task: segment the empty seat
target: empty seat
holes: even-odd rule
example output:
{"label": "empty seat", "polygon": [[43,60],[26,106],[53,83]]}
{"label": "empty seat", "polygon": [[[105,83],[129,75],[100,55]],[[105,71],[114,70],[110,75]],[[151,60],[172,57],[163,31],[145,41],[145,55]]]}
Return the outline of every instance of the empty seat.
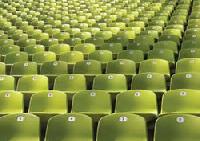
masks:
{"label": "empty seat", "polygon": [[171,83],[170,88],[171,90],[180,89],[194,89],[199,90],[200,88],[200,84],[199,80],[200,78],[200,74],[198,73],[176,73],[178,74],[174,74],[171,79]]}
{"label": "empty seat", "polygon": [[1,55],[5,55],[9,53],[15,52],[19,52],[20,51],[20,47],[15,45],[10,45],[12,46],[1,47],[0,49],[0,53]]}
{"label": "empty seat", "polygon": [[86,114],[93,117],[99,117],[113,113],[112,112],[112,108],[111,97],[107,92],[98,90],[97,91],[91,90],[89,91],[82,91],[78,93],[73,96],[72,105],[72,112],[75,113],[81,113]]}
{"label": "empty seat", "polygon": [[171,50],[175,53],[178,53],[178,50],[176,42],[170,41],[160,41],[154,44],[154,49],[167,49]]}
{"label": "empty seat", "polygon": [[100,61],[102,63],[106,63],[112,60],[112,52],[107,50],[97,50],[89,54],[89,59]]}
{"label": "empty seat", "polygon": [[200,49],[196,48],[193,48],[189,49],[181,49],[179,55],[179,59],[188,58],[200,58]]}
{"label": "empty seat", "polygon": [[198,114],[200,113],[199,106],[200,108],[199,100],[198,100],[200,96],[199,93],[200,91],[198,90],[182,89],[180,90],[173,90],[169,91],[165,94],[164,95],[162,99],[161,112],[162,115],[167,114],[177,113],[184,114]]}
{"label": "empty seat", "polygon": [[122,47],[121,43],[105,43],[99,48],[102,50],[108,50],[112,52],[113,54],[117,54],[121,51],[123,50],[123,45]]}
{"label": "empty seat", "polygon": [[67,62],[69,64],[75,64],[77,62],[84,60],[84,54],[82,52],[78,51],[71,51],[69,52],[68,52],[61,54],[59,60],[62,61]]}
{"label": "empty seat", "polygon": [[19,80],[17,84],[16,90],[19,91],[23,92],[24,93],[35,93],[39,91],[46,90],[48,90],[48,78],[46,76],[42,75],[25,75],[23,76],[19,79]]}
{"label": "empty seat", "polygon": [[27,75],[37,74],[37,63],[35,62],[19,62],[15,63],[12,65],[10,74],[14,76],[18,76]]}
{"label": "empty seat", "polygon": [[52,89],[56,90],[63,91],[67,93],[75,93],[82,90],[87,90],[87,86],[85,77],[83,76],[85,75],[79,74],[65,74],[61,75],[58,75],[60,76],[56,77],[54,84],[54,88]]}
{"label": "empty seat", "polygon": [[174,141],[172,140],[181,141],[185,141],[189,140],[198,141],[200,137],[199,132],[200,128],[200,118],[195,116],[182,114],[173,114],[168,116],[160,117],[156,122],[155,133],[154,137],[154,141]]}
{"label": "empty seat", "polygon": [[15,81],[14,77],[7,75],[0,75],[0,88],[1,92],[3,90],[14,90],[15,88]]}
{"label": "empty seat", "polygon": [[126,59],[119,59],[115,60],[108,62],[106,70],[106,73],[116,74],[120,74],[131,75],[136,74],[136,65],[134,61]]}
{"label": "empty seat", "polygon": [[170,76],[170,69],[168,61],[161,59],[147,59],[149,60],[145,60],[140,63],[139,73],[160,73],[165,75]]}
{"label": "empty seat", "polygon": [[156,117],[158,112],[157,113],[157,108],[156,95],[152,91],[144,90],[130,90],[132,91],[128,91],[118,94],[116,99],[116,103],[115,112],[118,113],[131,113],[138,114],[150,119]]}
{"label": "empty seat", "polygon": [[10,53],[5,56],[4,62],[9,65],[13,64],[17,62],[21,62],[28,61],[28,54],[25,52],[12,52],[14,53]]}
{"label": "empty seat", "polygon": [[97,74],[101,74],[102,72],[101,63],[99,61],[93,60],[85,60],[83,61],[78,62],[74,65],[73,72],[73,73],[78,74],[93,75]]}
{"label": "empty seat", "polygon": [[22,114],[12,114],[1,117],[0,122],[0,136],[2,141],[9,141],[13,140],[18,141],[40,141],[40,121],[38,117],[34,115],[25,113],[20,113]]}
{"label": "empty seat", "polygon": [[55,53],[57,54],[55,55],[61,55],[63,53],[71,51],[70,50],[70,46],[67,44],[55,44],[57,45],[53,45],[49,47],[49,51],[51,51]]}
{"label": "empty seat", "polygon": [[143,51],[139,50],[125,50],[123,51],[122,51],[119,53],[117,58],[120,59],[128,59],[134,61],[134,62],[139,63],[144,60],[144,55]]}
{"label": "empty seat", "polygon": [[42,64],[40,69],[40,73],[47,76],[56,76],[60,74],[67,74],[68,72],[68,64],[66,62],[62,61],[53,61],[51,62],[46,62]]}
{"label": "empty seat", "polygon": [[103,117],[99,122],[97,129],[97,134],[96,141],[113,141],[117,140],[124,141],[132,140],[143,141],[147,141],[147,133],[146,124],[144,118],[134,114],[126,114],[120,113],[122,114],[113,114]]}
{"label": "empty seat", "polygon": [[82,53],[87,55],[95,51],[96,49],[94,44],[88,43],[84,43],[86,44],[78,44],[74,47],[74,51],[78,51],[82,52]]}
{"label": "empty seat", "polygon": [[5,72],[6,68],[5,63],[1,62],[0,63],[0,74],[5,74]]}
{"label": "empty seat", "polygon": [[92,123],[92,119],[86,115],[74,113],[69,113],[71,114],[58,115],[51,118],[48,122],[46,134],[45,139],[45,141],[65,141],[63,140],[72,141],[93,141],[93,134]]}
{"label": "empty seat", "polygon": [[94,78],[93,85],[93,90],[103,90],[113,93],[117,93],[122,91],[126,91],[127,89],[126,77],[122,74],[101,74],[103,75],[99,75]]}
{"label": "empty seat", "polygon": [[19,113],[23,113],[24,111],[24,101],[23,96],[20,92],[7,90],[8,91],[1,91],[0,94],[0,115],[11,114]]}
{"label": "empty seat", "polygon": [[165,78],[163,74],[155,73],[140,73],[142,74],[138,74],[134,77],[133,78],[132,85],[132,89],[137,90],[151,90],[155,92],[161,93],[166,92],[166,82]]}
{"label": "empty seat", "polygon": [[181,59],[177,61],[176,66],[176,73],[189,72],[195,72],[199,73],[200,71],[200,58],[183,58],[185,59]]}
{"label": "empty seat", "polygon": [[59,114],[63,114],[67,113],[68,109],[68,104],[66,94],[63,93],[58,91],[42,91],[32,95],[32,96],[30,100],[29,108],[28,112],[42,117],[43,116],[51,116]]}
{"label": "empty seat", "polygon": [[47,52],[41,52],[33,54],[32,59],[32,61],[36,62],[40,65],[45,62],[57,61],[56,60],[56,54],[55,53],[50,51],[45,51]]}

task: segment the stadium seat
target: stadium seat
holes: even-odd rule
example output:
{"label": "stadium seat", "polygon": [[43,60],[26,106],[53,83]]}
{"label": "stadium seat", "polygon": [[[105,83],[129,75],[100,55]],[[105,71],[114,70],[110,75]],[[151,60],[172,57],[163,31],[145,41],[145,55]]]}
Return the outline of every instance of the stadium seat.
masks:
{"label": "stadium seat", "polygon": [[178,74],[174,74],[171,79],[171,84],[170,88],[171,90],[180,89],[190,89],[199,90],[200,86],[199,88],[200,84],[198,80],[200,78],[200,74],[198,73],[176,73]]}
{"label": "stadium seat", "polygon": [[[199,109],[198,107],[200,106],[198,101],[199,95],[199,91],[197,90],[183,89],[179,89],[181,90],[173,90],[169,91],[165,94],[164,95],[162,100],[161,111],[161,115],[177,113],[180,114],[195,114],[193,115],[200,113]],[[174,106],[175,105],[177,106]]]}
{"label": "stadium seat", "polygon": [[0,73],[1,75],[6,73],[6,68],[5,63],[1,62],[0,63]]}
{"label": "stadium seat", "polygon": [[92,141],[93,139],[93,138],[92,119],[89,117],[88,116],[76,113],[69,113],[71,114],[58,115],[51,118],[48,122],[46,134],[45,139],[45,141],[60,141],[64,140],[73,141]]}
{"label": "stadium seat", "polygon": [[15,90],[15,81],[14,77],[7,75],[0,75],[0,87],[1,85],[0,89],[1,91],[4,90]]}
{"label": "stadium seat", "polygon": [[16,63],[15,63],[12,65],[10,74],[13,76],[18,77],[19,75],[19,77],[23,75],[30,75],[37,74],[37,63],[35,62],[18,62]]}
{"label": "stadium seat", "polygon": [[119,59],[115,60],[108,62],[106,70],[106,73],[113,74],[120,74],[131,75],[136,74],[136,66],[135,62],[131,61],[133,60],[123,59]]}
{"label": "stadium seat", "polygon": [[[143,141],[147,141],[147,133],[146,124],[144,118],[134,114],[125,114],[121,113],[119,114],[113,114],[103,117],[99,122],[97,129],[97,134],[96,141],[105,141],[124,140],[132,140]],[[134,125],[136,126],[131,126]]]}
{"label": "stadium seat", "polygon": [[20,92],[7,90],[8,91],[1,91],[0,94],[0,115],[12,114],[23,113],[24,111],[24,101],[23,96]]}
{"label": "stadium seat", "polygon": [[32,62],[33,61],[39,64],[40,65],[45,62],[56,61],[56,54],[55,53],[50,51],[45,51],[47,52],[41,52],[33,54],[32,58]]}
{"label": "stadium seat", "polygon": [[97,91],[91,90],[89,91],[82,91],[78,93],[73,96],[72,105],[72,113],[80,113],[87,114],[87,115],[98,119],[99,118],[101,117],[112,113],[112,108],[111,97],[107,92],[98,90]]}
{"label": "stadium seat", "polygon": [[83,61],[78,62],[74,65],[73,72],[75,74],[84,74],[88,76],[89,74],[89,76],[94,75],[101,74],[102,72],[101,63],[99,61],[93,60],[85,60]]}
{"label": "stadium seat", "polygon": [[20,113],[22,114],[12,114],[1,117],[0,122],[0,134],[2,141],[10,140],[21,141],[28,141],[26,140],[33,141],[40,141],[40,121],[38,117],[34,115],[25,113]]}
{"label": "stadium seat", "polygon": [[77,62],[85,60],[84,59],[84,54],[82,52],[78,51],[69,51],[71,52],[67,52],[60,55],[59,61],[63,61],[68,63],[69,64],[75,64]]}
{"label": "stadium seat", "polygon": [[11,65],[17,62],[19,62],[28,61],[28,54],[25,52],[12,52],[14,53],[10,53],[5,56],[5,60],[4,61],[7,65]]}
{"label": "stadium seat", "polygon": [[75,93],[82,90],[87,90],[87,86],[85,77],[83,76],[85,75],[79,74],[65,74],[57,76],[54,83],[54,88],[52,89],[56,90],[63,91],[67,93]]}
{"label": "stadium seat", "polygon": [[177,54],[178,52],[178,50],[176,42],[170,41],[160,41],[154,44],[154,49],[166,49],[171,50],[175,53]]}
{"label": "stadium seat", "polygon": [[198,140],[200,136],[198,131],[200,126],[200,120],[198,117],[190,115],[180,114],[173,114],[168,116],[160,117],[156,122],[156,124],[154,136],[154,141],[160,141],[179,140],[191,140],[191,137],[193,141],[197,141]]}
{"label": "stadium seat", "polygon": [[179,59],[188,58],[200,58],[200,49],[196,48],[193,48],[189,49],[181,49],[179,55]]}
{"label": "stadium seat", "polygon": [[145,117],[149,119],[154,118],[157,116],[158,112],[157,113],[157,108],[156,95],[152,91],[144,90],[131,90],[129,91],[128,91],[118,94],[116,98],[116,103],[115,112],[118,113],[131,113],[138,114]]}
{"label": "stadium seat", "polygon": [[40,74],[42,74],[48,76],[48,77],[55,76],[62,74],[67,74],[68,72],[68,64],[66,62],[62,61],[53,61],[51,62],[46,62],[42,64],[40,70]]}
{"label": "stadium seat", "polygon": [[176,66],[176,73],[190,72],[194,72],[199,73],[200,71],[199,67],[200,63],[200,58],[183,58],[185,59],[181,59],[177,61]]}
{"label": "stadium seat", "polygon": [[170,75],[170,69],[168,61],[161,59],[147,59],[149,60],[145,60],[140,63],[139,73],[158,73],[163,74],[169,77]]}
{"label": "stadium seat", "polygon": [[17,84],[16,90],[19,91],[21,91],[23,93],[36,93],[43,90],[48,90],[48,78],[46,76],[42,75],[26,75],[22,76],[19,80]]}
{"label": "stadium seat", "polygon": [[144,60],[144,53],[140,50],[124,50],[119,53],[117,58],[120,59],[128,59],[134,61],[134,62],[139,63]]}
{"label": "stadium seat", "polygon": [[112,52],[107,50],[97,50],[89,54],[88,58],[92,60],[96,60],[99,61],[104,64],[105,63],[106,63],[112,60]]}
{"label": "stadium seat", "polygon": [[142,74],[138,74],[134,77],[133,78],[132,85],[132,89],[135,90],[151,90],[157,93],[162,93],[166,92],[166,82],[165,78],[163,74],[155,73],[140,73]]}
{"label": "stadium seat", "polygon": [[128,90],[127,89],[126,77],[122,74],[101,74],[103,75],[99,75],[94,78],[93,85],[93,90],[103,90],[107,91],[111,93],[118,93],[124,91]]}
{"label": "stadium seat", "polygon": [[32,96],[30,100],[29,108],[28,112],[34,114],[34,115],[38,115],[40,117],[44,117],[53,116],[59,114],[64,114],[68,112],[68,103],[67,99],[66,94],[63,93],[58,91],[42,91],[32,95]]}

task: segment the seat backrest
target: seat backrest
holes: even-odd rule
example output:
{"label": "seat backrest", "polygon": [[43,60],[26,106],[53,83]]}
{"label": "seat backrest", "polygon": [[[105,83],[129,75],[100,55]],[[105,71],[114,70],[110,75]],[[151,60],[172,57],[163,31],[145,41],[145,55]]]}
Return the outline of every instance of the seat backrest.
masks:
{"label": "seat backrest", "polygon": [[198,141],[200,137],[199,131],[200,129],[200,118],[192,115],[177,114],[174,114],[170,115],[161,117],[156,121],[156,125],[154,134],[154,141],[161,141],[178,140],[189,140]]}
{"label": "seat backrest", "polygon": [[6,140],[14,140],[18,141],[23,140],[29,140],[40,141],[40,122],[39,117],[38,117],[34,115],[25,113],[20,113],[22,114],[14,114],[3,116],[0,120],[0,133],[1,139]]}
{"label": "seat backrest", "polygon": [[37,63],[35,62],[19,62],[15,63],[12,65],[10,74],[13,75],[26,75],[31,74],[29,75],[33,74],[37,74]]}
{"label": "seat backrest", "polygon": [[88,141],[92,141],[93,139],[92,123],[92,119],[86,115],[74,113],[68,113],[70,114],[59,115],[52,117],[48,122],[46,134],[45,139],[45,141],[50,141],[69,140],[76,140],[83,141],[81,140]]}
{"label": "seat backrest", "polygon": [[[143,141],[147,141],[147,133],[146,124],[144,118],[134,114],[111,114],[100,119],[97,129],[97,135],[96,140],[99,141],[103,141],[122,140],[132,140]],[[133,125],[135,126],[132,126]]]}

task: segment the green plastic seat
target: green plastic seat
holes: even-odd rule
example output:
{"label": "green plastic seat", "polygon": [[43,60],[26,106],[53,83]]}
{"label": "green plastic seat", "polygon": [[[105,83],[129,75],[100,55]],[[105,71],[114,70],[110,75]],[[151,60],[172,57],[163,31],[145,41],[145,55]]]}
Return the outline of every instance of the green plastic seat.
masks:
{"label": "green plastic seat", "polygon": [[176,42],[170,41],[160,41],[154,44],[154,49],[166,49],[171,50],[175,53],[177,54],[178,52],[178,50]]}
{"label": "green plastic seat", "polygon": [[112,43],[120,43],[122,47],[126,47],[128,44],[130,39],[131,40],[135,39],[135,34],[133,33],[134,34],[130,33],[133,31],[124,31],[122,32],[123,31],[120,32],[116,35],[115,35],[111,38],[109,42]]}
{"label": "green plastic seat", "polygon": [[131,42],[133,43],[129,43],[127,47],[128,50],[139,50],[145,52],[143,53],[147,53],[150,49],[150,45],[148,43],[144,42]]}
{"label": "green plastic seat", "polygon": [[79,38],[84,41],[85,40],[90,39],[92,36],[90,32],[81,32],[74,35],[75,38]]}
{"label": "green plastic seat", "polygon": [[[154,118],[157,116],[158,112],[157,113],[157,108],[156,95],[152,91],[144,90],[131,90],[119,94],[118,96],[117,94],[116,103],[115,112],[118,113],[129,113],[138,114],[146,118],[150,118],[148,119]],[[127,104],[124,104],[125,103]]]}
{"label": "green plastic seat", "polygon": [[164,74],[165,75],[170,76],[170,69],[168,61],[161,59],[147,59],[149,60],[145,60],[140,63],[139,73],[150,73],[148,72]]}
{"label": "green plastic seat", "polygon": [[68,63],[71,64],[75,64],[77,62],[85,60],[84,59],[84,54],[82,52],[78,51],[69,51],[71,52],[67,52],[60,55],[59,60],[59,61],[63,61]]}
{"label": "green plastic seat", "polygon": [[171,79],[171,83],[170,88],[171,90],[180,89],[190,89],[199,90],[200,88],[200,84],[198,80],[199,80],[200,76],[200,74],[198,73],[188,72],[190,73],[178,73],[173,75]]}
{"label": "green plastic seat", "polygon": [[86,77],[85,79],[84,75],[80,74],[65,74],[57,76],[55,80],[53,89],[56,90],[63,91],[67,93],[75,93],[82,90],[87,90]]}
{"label": "green plastic seat", "polygon": [[99,47],[103,45],[104,43],[104,39],[102,38],[98,38],[95,37],[85,40],[86,43],[91,43],[95,45],[97,47]]}
{"label": "green plastic seat", "polygon": [[183,58],[185,59],[181,59],[177,61],[176,66],[176,73],[189,72],[198,72],[196,73],[200,72],[199,68],[200,62],[200,58]]}
{"label": "green plastic seat", "polygon": [[16,63],[17,62],[21,62],[28,61],[28,54],[25,52],[12,52],[14,53],[10,53],[5,56],[4,61],[5,63],[9,65],[12,64]]}
{"label": "green plastic seat", "polygon": [[93,141],[92,120],[91,118],[85,115],[76,113],[68,113],[70,114],[59,115],[52,117],[48,122],[47,129],[44,141],[84,141]]}
{"label": "green plastic seat", "polygon": [[45,45],[43,46],[48,47],[54,45],[59,44],[59,43],[58,39],[52,38],[48,39],[41,40],[39,41],[41,45]]}
{"label": "green plastic seat", "polygon": [[101,117],[112,113],[112,108],[111,97],[107,92],[103,91],[97,91],[92,90],[88,91],[82,91],[78,93],[73,96],[72,105],[72,113],[81,113],[86,114],[93,117]]}
{"label": "green plastic seat", "polygon": [[127,90],[127,86],[126,79],[125,75],[121,74],[102,74],[100,75],[99,75],[94,78],[93,85],[93,90],[103,90],[107,91],[111,93],[115,93],[122,92]]}
{"label": "green plastic seat", "polygon": [[126,59],[119,59],[115,60],[108,62],[106,70],[106,73],[115,74],[120,74],[131,75],[136,74],[136,63],[134,61]]}
{"label": "green plastic seat", "polygon": [[175,56],[172,50],[164,49],[155,49],[148,52],[148,59],[160,59],[167,60],[169,63],[174,64],[175,62]]}
{"label": "green plastic seat", "polygon": [[[165,94],[164,95],[162,99],[161,114],[161,115],[172,114],[176,113],[179,114],[191,114],[198,115],[200,113],[199,108],[200,105],[198,101],[200,95],[199,94],[199,90],[181,89],[179,90],[173,90],[169,91]],[[177,106],[174,106],[175,105]]]}
{"label": "green plastic seat", "polygon": [[89,54],[95,51],[96,49],[95,45],[90,43],[87,43],[83,44],[78,44],[74,47],[74,51],[79,51],[83,53],[84,54]]}
{"label": "green plastic seat", "polygon": [[40,74],[42,74],[48,76],[56,76],[60,74],[67,74],[68,72],[68,64],[66,62],[60,61],[55,61],[51,62],[46,62],[42,64],[40,70]]}
{"label": "green plastic seat", "polygon": [[186,49],[199,48],[200,41],[197,39],[193,39],[195,40],[189,39],[191,40],[184,40],[182,44],[182,48],[180,49]]}
{"label": "green plastic seat", "polygon": [[34,93],[45,90],[48,90],[48,78],[46,76],[42,75],[26,75],[22,76],[19,80],[17,84],[16,90],[19,91],[23,92],[24,93]]}
{"label": "green plastic seat", "polygon": [[122,44],[120,43],[104,43],[100,48],[100,50],[108,50],[112,52],[114,54],[118,54],[119,52],[123,50]]}
{"label": "green plastic seat", "polygon": [[196,48],[192,48],[190,49],[181,49],[179,54],[179,58],[177,59],[181,60],[179,59],[190,58],[200,58],[200,49]]}
{"label": "green plastic seat", "polygon": [[57,54],[55,55],[61,55],[62,53],[69,52],[71,50],[69,45],[67,44],[56,44],[58,45],[53,45],[49,47],[49,51],[51,51],[55,53]]}
{"label": "green plastic seat", "polygon": [[66,43],[70,45],[70,46],[74,46],[82,43],[82,40],[79,38],[73,38],[75,37],[71,38],[67,40],[63,41]]}
{"label": "green plastic seat", "polygon": [[200,122],[200,118],[192,115],[180,114],[171,114],[173,115],[169,115],[162,117],[160,117],[156,122],[156,124],[154,136],[154,141],[170,141],[174,140],[179,141],[185,141],[189,140],[198,141],[200,136],[198,130],[199,132]]}
{"label": "green plastic seat", "polygon": [[74,65],[73,72],[75,74],[79,74],[92,75],[101,74],[102,72],[101,63],[99,61],[93,60],[86,60],[78,62]]}
{"label": "green plastic seat", "polygon": [[23,113],[24,111],[24,101],[23,96],[20,92],[8,90],[6,91],[1,91],[0,94],[0,115],[12,114],[19,113]]}
{"label": "green plastic seat", "polygon": [[54,36],[54,38],[58,39],[58,41],[62,43],[66,40],[70,39],[70,34],[67,32],[59,32],[61,33],[56,33]]}
{"label": "green plastic seat", "polygon": [[101,62],[102,63],[106,63],[112,60],[112,52],[108,50],[97,50],[89,54],[88,58],[91,60],[96,60]]}
{"label": "green plastic seat", "polygon": [[0,89],[1,91],[6,90],[14,90],[15,88],[15,81],[14,77],[7,75],[0,75]]}
{"label": "green plastic seat", "polygon": [[5,47],[9,46],[14,45],[14,40],[12,39],[0,39],[0,45],[1,47]]}
{"label": "green plastic seat", "polygon": [[[125,141],[130,141],[132,140],[137,141],[147,141],[147,133],[146,124],[144,118],[134,114],[129,114],[121,113],[119,114],[113,114],[103,117],[99,122],[97,129],[97,134],[96,141],[112,141],[116,140]],[[131,126],[134,125],[136,126]]]}
{"label": "green plastic seat", "polygon": [[10,141],[14,140],[17,141],[40,141],[40,121],[38,117],[34,115],[25,113],[21,113],[19,114],[12,114],[4,116],[0,119],[0,132],[1,140],[4,141]]}
{"label": "green plastic seat", "polygon": [[45,51],[45,47],[42,45],[34,45],[36,46],[32,46],[24,48],[24,52],[26,52],[30,55],[28,56],[31,56],[36,53],[44,52]]}
{"label": "green plastic seat", "polygon": [[176,42],[177,45],[180,45],[180,37],[179,37],[175,35],[164,35],[164,34],[160,36],[159,41],[171,41]]}
{"label": "green plastic seat", "polygon": [[6,67],[5,63],[1,62],[0,63],[0,72],[1,76],[3,74],[5,74]]}
{"label": "green plastic seat", "polygon": [[39,64],[40,65],[43,63],[47,62],[56,61],[56,54],[54,52],[48,51],[44,51],[46,52],[41,52],[33,54],[32,58],[32,62],[33,61]]}
{"label": "green plastic seat", "polygon": [[104,40],[108,40],[112,38],[112,32],[110,31],[100,31],[96,33],[95,36],[97,38],[103,38]]}
{"label": "green plastic seat", "polygon": [[20,47],[15,45],[9,45],[11,46],[1,47],[0,50],[0,54],[4,56],[8,54],[9,53],[15,52],[19,52],[20,51]]}
{"label": "green plastic seat", "polygon": [[43,116],[53,116],[59,114],[64,114],[68,112],[68,104],[66,94],[63,93],[59,91],[42,91],[32,95],[32,96],[30,100],[29,108],[28,112],[34,114],[34,115]]}
{"label": "green plastic seat", "polygon": [[128,59],[134,61],[134,62],[139,63],[144,60],[144,55],[143,51],[139,50],[125,50],[123,51],[122,51],[119,53],[117,58],[120,59]]}
{"label": "green plastic seat", "polygon": [[165,76],[163,74],[157,73],[140,73],[142,74],[138,74],[134,77],[133,78],[132,85],[132,89],[135,90],[151,90],[155,92],[156,93],[162,93],[166,92],[166,83]]}
{"label": "green plastic seat", "polygon": [[37,74],[38,73],[37,70],[37,63],[35,62],[16,62],[18,63],[14,63],[11,68],[10,74],[14,76],[18,76],[27,75]]}

